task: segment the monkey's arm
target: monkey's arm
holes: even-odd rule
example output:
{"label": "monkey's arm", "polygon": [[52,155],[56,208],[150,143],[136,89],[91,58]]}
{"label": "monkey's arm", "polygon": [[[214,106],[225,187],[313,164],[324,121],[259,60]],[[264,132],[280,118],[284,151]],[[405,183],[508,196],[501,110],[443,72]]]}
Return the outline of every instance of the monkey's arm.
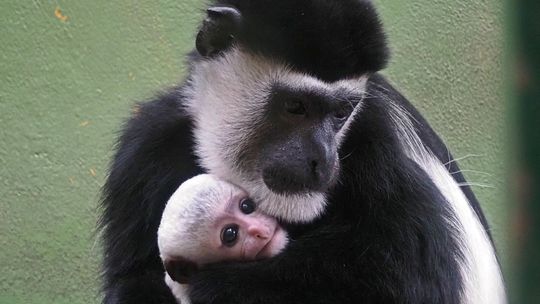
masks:
{"label": "monkey's arm", "polygon": [[127,123],[120,138],[107,180],[104,187],[102,204],[103,212],[100,224],[103,230],[104,261],[103,267],[105,303],[176,303],[164,281],[164,271],[159,256],[157,244],[157,230],[165,204],[172,193],[183,181],[202,172],[195,163],[195,159],[191,152],[190,122],[184,114],[179,105],[180,96],[175,91],[144,104],[136,109],[133,117]]}
{"label": "monkey's arm", "polygon": [[[190,297],[193,304],[212,303],[212,304],[239,303],[245,304],[252,303],[264,304],[268,303],[348,303],[355,297],[351,293],[351,287],[346,285],[347,278],[354,274],[351,264],[352,259],[346,261],[353,251],[345,252],[350,249],[350,244],[342,244],[345,238],[345,227],[333,227],[327,226],[310,233],[300,240],[291,242],[284,252],[273,258],[256,262],[222,263],[209,265],[196,275],[190,283],[191,290]],[[336,293],[327,292],[340,289],[345,292]],[[337,265],[342,262],[346,264]],[[336,258],[327,258],[331,256]]]}

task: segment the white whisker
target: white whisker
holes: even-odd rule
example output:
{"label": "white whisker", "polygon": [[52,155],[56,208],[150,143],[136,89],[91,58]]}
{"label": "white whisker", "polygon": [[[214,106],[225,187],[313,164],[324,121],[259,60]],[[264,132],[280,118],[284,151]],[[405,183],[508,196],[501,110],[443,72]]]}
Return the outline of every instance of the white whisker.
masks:
{"label": "white whisker", "polygon": [[461,169],[463,170],[453,171],[455,172],[450,172],[450,174],[464,173],[464,172],[469,173],[482,174],[480,175],[490,176],[490,177],[494,175],[486,172],[475,170],[465,169]]}
{"label": "white whisker", "polygon": [[459,161],[473,157],[482,157],[486,155],[476,154],[467,154],[467,155],[457,158],[454,159],[446,163],[444,163],[445,166],[451,164],[451,163]]}
{"label": "white whisker", "polygon": [[495,189],[496,187],[492,185],[485,184],[479,183],[469,182],[465,182],[467,183],[458,183],[458,184],[460,187],[465,186],[477,187],[484,188],[490,188]]}

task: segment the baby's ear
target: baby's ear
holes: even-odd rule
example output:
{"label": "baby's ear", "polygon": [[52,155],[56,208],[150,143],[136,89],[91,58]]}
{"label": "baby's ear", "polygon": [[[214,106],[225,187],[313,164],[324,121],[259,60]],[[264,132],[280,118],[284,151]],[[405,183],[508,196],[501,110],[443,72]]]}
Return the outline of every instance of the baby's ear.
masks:
{"label": "baby's ear", "polygon": [[171,278],[176,282],[183,284],[188,284],[190,277],[198,271],[198,267],[196,263],[187,259],[180,257],[176,257],[171,259],[166,259],[163,264],[166,271]]}

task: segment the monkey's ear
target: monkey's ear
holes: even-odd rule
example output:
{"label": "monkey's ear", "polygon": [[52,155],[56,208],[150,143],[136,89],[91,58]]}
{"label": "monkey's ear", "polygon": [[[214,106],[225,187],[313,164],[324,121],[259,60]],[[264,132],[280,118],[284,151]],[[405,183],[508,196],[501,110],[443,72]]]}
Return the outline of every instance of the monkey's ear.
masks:
{"label": "monkey's ear", "polygon": [[187,259],[181,258],[176,258],[172,259],[166,259],[163,264],[166,271],[171,278],[176,282],[183,284],[188,284],[190,277],[198,271],[198,267],[197,264]]}
{"label": "monkey's ear", "polygon": [[207,57],[215,55],[228,48],[232,43],[234,39],[234,35],[237,31],[239,29],[242,17],[239,11],[235,8],[224,6],[215,6],[207,9],[207,17],[203,22],[202,26],[199,31],[196,38],[196,46],[197,50],[202,56]]}

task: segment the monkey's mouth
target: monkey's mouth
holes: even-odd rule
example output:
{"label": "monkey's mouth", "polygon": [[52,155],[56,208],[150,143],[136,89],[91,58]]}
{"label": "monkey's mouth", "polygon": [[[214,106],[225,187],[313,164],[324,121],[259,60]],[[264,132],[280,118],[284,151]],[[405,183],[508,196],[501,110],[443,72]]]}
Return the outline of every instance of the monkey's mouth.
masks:
{"label": "monkey's mouth", "polygon": [[256,255],[255,258],[256,260],[268,258],[272,257],[276,255],[284,249],[288,242],[287,235],[285,231],[281,226],[277,226],[273,236],[261,249]]}
{"label": "monkey's mouth", "polygon": [[324,192],[327,190],[333,185],[334,181],[335,172],[330,172],[327,174],[314,174],[308,178],[301,177],[291,172],[287,172],[287,170],[281,170],[274,168],[268,168],[262,171],[262,178],[264,183],[268,188],[268,189],[277,194],[284,195],[292,195],[303,194],[311,192]]}
{"label": "monkey's mouth", "polygon": [[293,177],[293,176],[276,173],[275,170],[265,170],[263,173],[263,182],[271,191],[281,195],[294,194],[309,192],[311,189],[310,185],[303,183]]}

